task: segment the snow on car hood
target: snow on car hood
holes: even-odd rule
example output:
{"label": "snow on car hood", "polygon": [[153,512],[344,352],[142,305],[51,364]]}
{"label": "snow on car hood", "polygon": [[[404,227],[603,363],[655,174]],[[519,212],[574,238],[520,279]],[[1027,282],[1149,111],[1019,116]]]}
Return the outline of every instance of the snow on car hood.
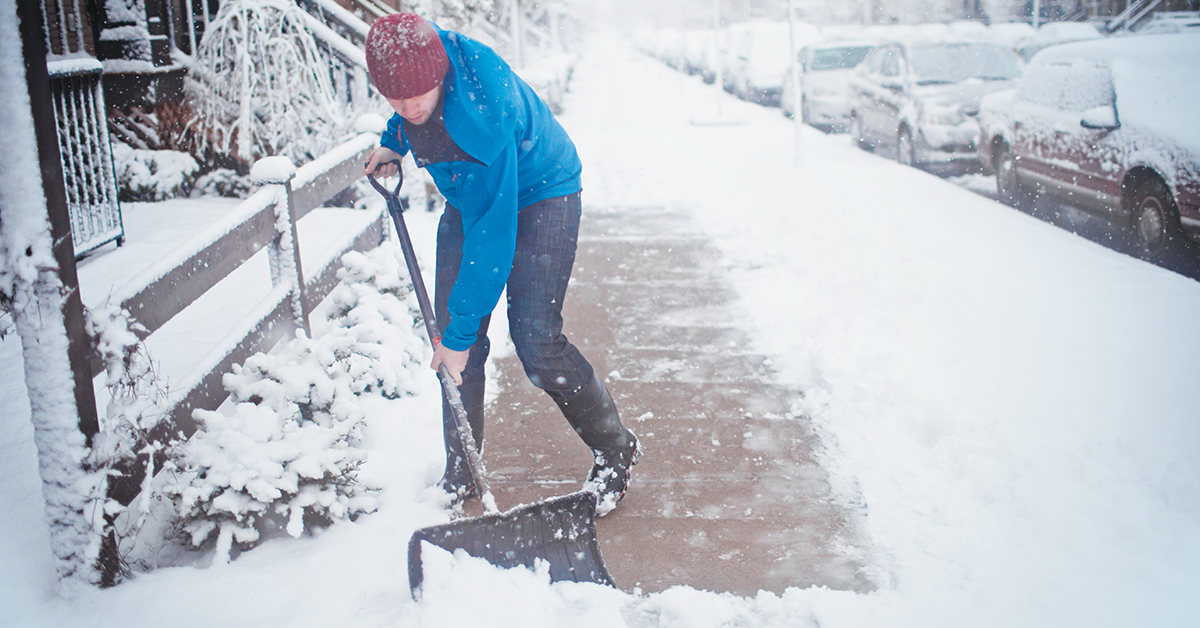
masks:
{"label": "snow on car hood", "polygon": [[848,98],[847,87],[850,79],[854,72],[854,68],[839,69],[810,72],[805,75],[806,86],[815,93],[825,96],[844,96]]}
{"label": "snow on car hood", "polygon": [[1016,82],[1011,80],[992,80],[972,79],[961,83],[921,85],[914,86],[912,93],[915,99],[925,103],[936,104],[946,106],[958,106],[966,113],[973,114],[978,111],[980,100],[985,96],[995,92],[1012,88]]}

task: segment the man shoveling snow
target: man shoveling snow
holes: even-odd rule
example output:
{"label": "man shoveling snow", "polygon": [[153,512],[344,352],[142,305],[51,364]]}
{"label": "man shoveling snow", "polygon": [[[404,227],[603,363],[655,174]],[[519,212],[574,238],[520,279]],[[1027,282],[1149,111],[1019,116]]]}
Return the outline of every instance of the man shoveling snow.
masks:
{"label": "man shoveling snow", "polygon": [[[371,26],[365,50],[372,81],[396,112],[364,169],[367,174],[395,176],[401,157],[411,151],[417,164],[427,170],[448,202],[438,228],[434,308],[441,341],[434,347],[432,369],[445,365],[458,386],[477,447],[482,445],[485,365],[489,350],[487,325],[501,293],[507,285],[509,332],[528,378],[554,400],[569,423],[593,451],[595,463],[584,486],[598,494],[597,514],[608,514],[629,488],[629,470],[642,451],[636,436],[623,427],[611,395],[588,362],[562,333],[562,308],[575,256],[581,212],[581,164],[571,139],[533,90],[490,48],[463,35],[441,29],[415,15],[403,13],[382,17]],[[460,500],[475,492],[449,401],[442,399],[446,466],[440,486]]]}

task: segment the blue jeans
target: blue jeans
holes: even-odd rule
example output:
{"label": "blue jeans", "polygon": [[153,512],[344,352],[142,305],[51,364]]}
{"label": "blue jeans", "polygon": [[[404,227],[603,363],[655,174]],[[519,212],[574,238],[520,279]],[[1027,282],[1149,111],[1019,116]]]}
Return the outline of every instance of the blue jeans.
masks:
{"label": "blue jeans", "polygon": [[[540,201],[520,210],[514,263],[507,283],[507,299],[509,330],[517,354],[530,381],[557,401],[569,397],[589,383],[593,376],[593,368],[562,332],[562,308],[575,257],[581,211],[580,193]],[[456,208],[447,205],[438,227],[434,306],[437,327],[443,333],[449,322],[447,303],[461,264],[463,236],[461,214]],[[463,382],[482,385],[485,377],[484,367],[490,348],[487,333],[491,315],[481,319],[477,340],[471,348],[467,365],[463,373]]]}

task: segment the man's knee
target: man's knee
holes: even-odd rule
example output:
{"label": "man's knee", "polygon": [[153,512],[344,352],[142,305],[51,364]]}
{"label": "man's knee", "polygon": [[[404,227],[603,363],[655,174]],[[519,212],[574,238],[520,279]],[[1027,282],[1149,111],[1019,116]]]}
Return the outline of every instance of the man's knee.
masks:
{"label": "man's knee", "polygon": [[555,338],[547,334],[522,334],[512,336],[516,352],[527,371],[540,369],[554,362],[556,355],[561,352],[565,339],[561,342],[556,342]]}

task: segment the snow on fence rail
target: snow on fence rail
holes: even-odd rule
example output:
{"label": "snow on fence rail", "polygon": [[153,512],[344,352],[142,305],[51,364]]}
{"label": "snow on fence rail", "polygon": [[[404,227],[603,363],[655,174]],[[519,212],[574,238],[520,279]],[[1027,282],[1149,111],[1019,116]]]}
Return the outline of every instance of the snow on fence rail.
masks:
{"label": "snow on fence rail", "polygon": [[[225,339],[201,361],[201,366],[169,397],[169,415],[150,436],[160,442],[179,431],[188,436],[197,429],[191,411],[197,408],[215,408],[226,396],[221,379],[231,366],[270,346],[294,329],[308,330],[308,315],[336,284],[337,259],[351,250],[367,250],[378,245],[385,237],[387,225],[383,210],[365,213],[361,222],[308,274],[301,267],[296,225],[300,219],[358,179],[367,156],[378,143],[378,135],[365,133],[343,144],[322,157],[298,169],[282,172],[271,163],[263,188],[242,203],[222,221],[196,236],[176,252],[144,271],[118,291],[119,306],[144,328],[135,331],[143,340],[265,247],[271,260],[273,287],[251,314],[247,315]],[[105,370],[98,355],[91,360],[93,373]]]}

